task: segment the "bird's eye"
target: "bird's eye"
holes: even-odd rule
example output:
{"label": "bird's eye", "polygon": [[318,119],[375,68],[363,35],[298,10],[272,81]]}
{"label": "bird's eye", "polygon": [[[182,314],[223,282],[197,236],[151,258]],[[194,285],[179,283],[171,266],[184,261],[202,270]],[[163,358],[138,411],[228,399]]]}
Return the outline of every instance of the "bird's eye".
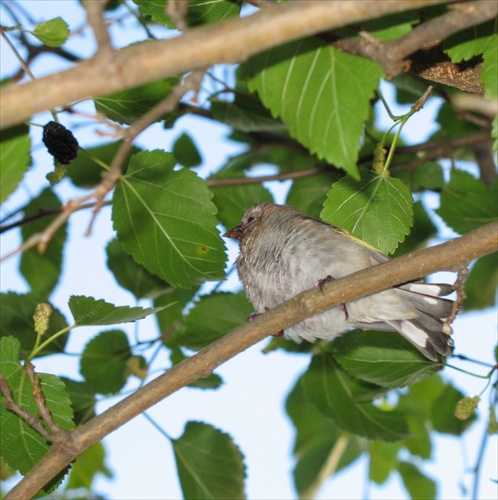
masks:
{"label": "bird's eye", "polygon": [[247,222],[248,223],[250,223],[254,221],[256,219],[252,216],[250,217],[248,217]]}

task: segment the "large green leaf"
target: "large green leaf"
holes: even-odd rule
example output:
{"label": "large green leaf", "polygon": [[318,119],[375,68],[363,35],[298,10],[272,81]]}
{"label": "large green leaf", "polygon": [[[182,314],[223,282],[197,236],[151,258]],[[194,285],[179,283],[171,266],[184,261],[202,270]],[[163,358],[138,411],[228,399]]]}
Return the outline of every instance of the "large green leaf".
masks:
{"label": "large green leaf", "polygon": [[496,220],[498,216],[498,180],[490,188],[469,173],[461,170],[452,170],[451,177],[449,182],[442,191],[440,208],[435,210],[451,228],[461,234],[471,231]]}
{"label": "large green leaf", "polygon": [[0,187],[0,203],[3,203],[8,197],[17,187],[30,163],[30,138],[28,134],[30,128],[26,125],[21,125],[2,131],[0,143],[0,176],[1,180]]}
{"label": "large green leaf", "polygon": [[106,247],[107,259],[107,265],[114,275],[115,278],[122,287],[128,290],[138,299],[154,297],[162,291],[171,287],[166,283],[155,275],[151,274],[142,266],[135,261],[123,248],[121,244],[117,239],[113,239]]}
{"label": "large green leaf", "polygon": [[[6,408],[4,395],[0,393],[0,424],[2,431],[0,435],[0,447],[3,459],[14,469],[24,474],[31,470],[49,450],[51,445],[39,434],[18,416]],[[33,387],[23,366],[19,363],[21,343],[13,337],[2,337],[0,341],[0,372],[5,379],[12,392],[14,400],[21,408],[36,417],[39,411],[33,396]],[[40,374],[41,386],[46,404],[50,411],[55,422],[65,429],[70,429],[74,427],[71,403],[66,391],[64,384],[57,376],[49,374]]]}
{"label": "large green leaf", "polygon": [[[66,224],[63,224],[52,237],[44,253],[40,254],[36,248],[29,249],[22,254],[20,266],[21,273],[29,284],[33,293],[43,299],[47,299],[58,282],[61,271],[64,244],[66,240]],[[28,217],[60,209],[62,204],[52,190],[47,188],[36,198],[32,200],[24,209],[24,216]],[[42,231],[58,216],[57,211],[54,215],[40,218],[22,226],[22,233],[23,241],[27,241],[32,235]]]}
{"label": "large green leaf", "polygon": [[[221,21],[221,20],[238,15],[240,8],[239,2],[235,2],[227,0],[188,0],[187,12],[185,18],[186,24],[191,27],[209,23]],[[143,13],[151,17],[153,21],[164,25],[169,28],[177,28],[166,12],[167,0],[132,0],[137,5],[138,5]]]}
{"label": "large green leaf", "polygon": [[335,357],[341,365],[350,375],[371,383],[390,388],[409,385],[436,372],[441,369],[442,365],[430,361],[398,334],[390,332],[371,332],[360,331],[356,332],[350,332],[337,339],[334,343],[336,349]]}
{"label": "large green leaf", "polygon": [[172,441],[179,476],[184,498],[209,500],[228,499],[245,499],[244,490],[245,468],[242,454],[229,435],[205,423],[191,421],[187,423],[183,435],[179,438]]}
{"label": "large green leaf", "polygon": [[97,326],[118,324],[119,323],[132,322],[138,320],[162,310],[162,308],[148,308],[144,309],[140,307],[116,306],[101,299],[97,300],[92,297],[78,296],[72,295],[69,301],[69,307],[73,315],[76,326],[88,326],[92,325]]}
{"label": "large green leaf", "polygon": [[132,157],[127,173],[120,181],[115,191],[113,201],[113,221],[119,240],[134,259],[152,273],[174,286],[188,288],[208,280],[218,280],[224,277],[223,269],[226,257],[224,244],[216,228],[216,206],[211,202],[212,194],[208,189],[206,182],[187,169],[173,170],[175,162],[172,156],[159,150],[143,152]]}
{"label": "large green leaf", "polygon": [[370,113],[370,101],[373,96],[383,72],[380,66],[370,60],[342,53],[325,42],[311,38],[283,45],[255,56],[242,65],[241,76],[248,80],[248,86],[251,91],[257,91],[263,103],[288,126],[290,133],[313,153],[331,163],[344,169],[355,177],[359,177],[356,164],[363,134],[363,126]]}
{"label": "large green leaf", "polygon": [[304,393],[316,405],[319,410],[327,416],[334,419],[342,428],[356,435],[366,437],[370,439],[378,439],[388,441],[394,441],[408,437],[408,427],[403,414],[397,410],[383,411],[369,402],[365,403],[358,401],[370,388],[349,376],[330,356],[314,356],[310,366],[302,378]]}
{"label": "large green leaf", "polygon": [[236,294],[226,293],[215,293],[202,297],[194,306],[189,313],[185,320],[179,335],[175,337],[175,343],[193,350],[199,350],[208,345],[234,328],[246,322],[250,314],[254,309],[247,299],[244,291]]}
{"label": "large green leaf", "polygon": [[102,332],[91,340],[86,346],[80,361],[80,369],[81,373],[92,386],[96,392],[103,394],[109,394],[118,392],[125,384],[127,379],[127,362],[131,355],[130,347],[126,334],[120,330],[111,330]]}
{"label": "large green leaf", "polygon": [[321,216],[323,220],[348,230],[355,236],[385,253],[392,253],[405,238],[408,233],[413,221],[413,212],[411,194],[407,187],[399,180],[382,175],[377,175],[372,171],[361,170],[362,179],[356,180],[347,176],[333,184],[327,196]]}
{"label": "large green leaf", "polygon": [[[33,317],[35,310],[39,300],[34,294],[19,294],[11,292],[0,295],[0,337],[12,336],[17,338],[21,343],[23,355],[28,356],[33,349],[36,339]],[[68,326],[64,317],[58,310],[52,307],[52,313],[50,317],[48,329],[45,334],[45,338],[49,338],[56,333],[64,329]],[[68,333],[57,338],[37,354],[38,357],[56,353],[64,352],[65,345],[68,337]]]}

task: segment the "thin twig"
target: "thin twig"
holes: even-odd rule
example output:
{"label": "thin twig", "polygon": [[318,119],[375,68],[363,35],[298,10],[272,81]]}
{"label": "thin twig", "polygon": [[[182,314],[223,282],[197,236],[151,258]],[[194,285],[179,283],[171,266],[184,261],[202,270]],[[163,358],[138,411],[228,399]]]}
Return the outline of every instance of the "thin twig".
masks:
{"label": "thin twig", "polygon": [[103,16],[103,12],[108,0],[83,0],[83,4],[87,14],[87,22],[92,29],[97,43],[99,54],[110,53],[114,51],[106,24]]}
{"label": "thin twig", "polygon": [[5,397],[5,401],[4,403],[7,408],[18,416],[28,425],[41,435],[45,440],[50,441],[51,437],[50,433],[45,428],[40,420],[25,410],[24,410],[15,402],[12,391],[3,375],[0,372],[0,390]]}
{"label": "thin twig", "polygon": [[35,373],[33,363],[27,362],[24,367],[33,388],[32,394],[39,411],[40,416],[55,435],[61,434],[62,429],[53,419],[50,409],[47,406],[44,394],[41,385],[41,380],[38,374]]}

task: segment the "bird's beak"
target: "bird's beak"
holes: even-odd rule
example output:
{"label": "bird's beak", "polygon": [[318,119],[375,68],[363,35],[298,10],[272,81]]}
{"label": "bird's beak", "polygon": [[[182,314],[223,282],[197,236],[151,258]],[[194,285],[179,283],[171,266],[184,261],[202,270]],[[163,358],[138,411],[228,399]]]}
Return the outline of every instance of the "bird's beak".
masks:
{"label": "bird's beak", "polygon": [[224,237],[231,238],[237,240],[239,240],[241,235],[241,230],[240,225],[234,228],[235,229],[230,230],[222,235]]}

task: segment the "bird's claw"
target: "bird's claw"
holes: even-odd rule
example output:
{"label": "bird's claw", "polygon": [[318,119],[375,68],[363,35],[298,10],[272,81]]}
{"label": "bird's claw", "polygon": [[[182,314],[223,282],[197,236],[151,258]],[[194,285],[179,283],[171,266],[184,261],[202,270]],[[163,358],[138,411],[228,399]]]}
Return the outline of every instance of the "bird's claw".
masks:
{"label": "bird's claw", "polygon": [[[317,280],[316,285],[320,291],[321,292],[323,293],[323,288],[326,284],[330,282],[335,281],[335,278],[330,275],[329,274],[326,278]],[[343,311],[345,315],[345,319],[348,320],[349,316],[347,308],[346,303],[342,303],[340,306],[341,310]]]}
{"label": "bird's claw", "polygon": [[[258,313],[254,312],[256,313],[251,313],[248,317],[248,322],[252,321],[262,314],[263,313]],[[284,330],[280,330],[279,332],[272,334],[271,335],[271,336],[276,337],[282,337],[284,334]],[[269,308],[265,307],[265,312],[269,310]]]}

